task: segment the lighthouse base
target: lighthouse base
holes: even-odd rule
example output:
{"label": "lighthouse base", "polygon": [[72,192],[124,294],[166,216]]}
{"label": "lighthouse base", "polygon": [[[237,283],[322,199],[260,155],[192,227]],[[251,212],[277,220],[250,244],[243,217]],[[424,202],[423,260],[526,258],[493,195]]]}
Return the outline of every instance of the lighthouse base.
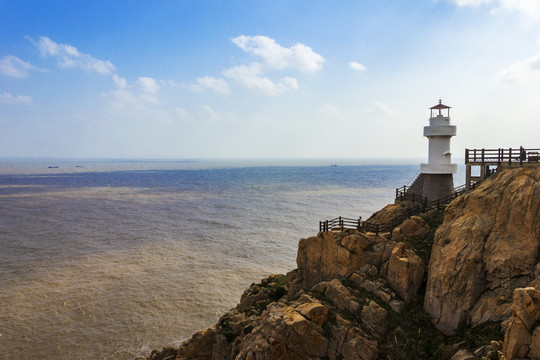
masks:
{"label": "lighthouse base", "polygon": [[453,174],[427,174],[421,173],[416,179],[407,191],[407,194],[418,196],[427,197],[428,202],[435,200],[454,194],[454,189]]}

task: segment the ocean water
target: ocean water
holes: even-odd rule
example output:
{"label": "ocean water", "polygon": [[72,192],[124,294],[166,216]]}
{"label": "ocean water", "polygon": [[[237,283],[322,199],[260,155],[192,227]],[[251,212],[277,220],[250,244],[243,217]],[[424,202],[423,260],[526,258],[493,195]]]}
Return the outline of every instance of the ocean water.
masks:
{"label": "ocean water", "polygon": [[272,273],[285,273],[295,268],[296,249],[300,238],[316,235],[319,221],[340,216],[365,218],[394,199],[395,188],[409,182],[418,170],[419,165],[376,165],[348,164],[330,167],[328,161],[285,162],[163,161],[3,161],[0,166],[0,359],[31,358],[54,359],[131,359],[167,345],[175,345],[195,332],[215,324],[221,314],[235,306],[245,288]]}

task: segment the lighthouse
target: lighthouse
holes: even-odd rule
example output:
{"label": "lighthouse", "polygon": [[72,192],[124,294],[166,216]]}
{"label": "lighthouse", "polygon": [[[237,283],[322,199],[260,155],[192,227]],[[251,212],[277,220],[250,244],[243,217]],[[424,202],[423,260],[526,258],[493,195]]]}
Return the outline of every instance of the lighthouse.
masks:
{"label": "lighthouse", "polygon": [[453,174],[457,172],[457,164],[451,162],[451,154],[450,145],[451,137],[455,136],[457,132],[457,127],[451,124],[450,117],[450,106],[444,105],[440,99],[438,104],[430,108],[430,113],[429,126],[424,127],[423,135],[428,138],[428,162],[420,164],[420,174],[406,193],[424,196],[430,201],[442,198],[446,196],[451,195],[454,191]]}

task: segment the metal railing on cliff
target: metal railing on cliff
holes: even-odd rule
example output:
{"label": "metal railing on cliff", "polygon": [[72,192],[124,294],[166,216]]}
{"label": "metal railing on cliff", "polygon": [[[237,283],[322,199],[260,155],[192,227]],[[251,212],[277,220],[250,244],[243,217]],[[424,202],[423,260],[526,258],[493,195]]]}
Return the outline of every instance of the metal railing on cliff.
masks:
{"label": "metal railing on cliff", "polygon": [[[319,221],[319,231],[324,232],[328,232],[334,230],[343,230],[348,229],[375,233],[377,234],[386,232],[390,232],[404,221],[412,216],[435,209],[440,210],[466,191],[464,184],[455,188],[453,193],[445,197],[430,201],[427,201],[427,198],[417,195],[405,194],[408,187],[406,186],[396,189],[396,199],[405,200],[409,200],[413,202],[413,206],[407,209],[404,213],[384,222],[368,221],[370,220],[363,221],[361,217],[356,219],[341,217],[329,220]],[[473,188],[475,187],[473,183]]]}

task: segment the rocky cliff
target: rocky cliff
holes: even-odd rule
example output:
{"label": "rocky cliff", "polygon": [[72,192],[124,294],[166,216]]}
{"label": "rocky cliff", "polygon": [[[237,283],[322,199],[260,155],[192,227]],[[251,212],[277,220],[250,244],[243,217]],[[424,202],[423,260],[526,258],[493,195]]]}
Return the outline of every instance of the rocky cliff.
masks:
{"label": "rocky cliff", "polygon": [[[155,351],[147,358],[152,360],[179,359],[413,359],[487,359],[540,358],[540,286],[538,252],[540,237],[540,168],[508,170],[488,179],[477,189],[456,199],[443,213],[436,211],[411,217],[390,233],[378,235],[353,231],[331,232],[300,240],[297,258],[298,268],[285,275],[273,275],[245,291],[236,307],[222,316],[216,325],[194,335],[178,347]],[[411,204],[391,204],[371,218],[390,218]]]}

